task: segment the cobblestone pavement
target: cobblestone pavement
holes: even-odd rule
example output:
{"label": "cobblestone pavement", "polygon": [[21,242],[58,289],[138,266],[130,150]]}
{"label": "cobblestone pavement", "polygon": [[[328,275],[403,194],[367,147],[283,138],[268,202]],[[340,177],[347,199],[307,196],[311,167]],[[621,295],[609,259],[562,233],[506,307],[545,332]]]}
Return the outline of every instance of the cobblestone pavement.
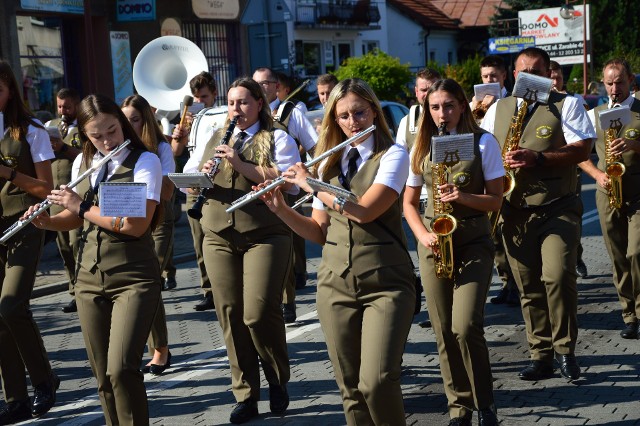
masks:
{"label": "cobblestone pavement", "polygon": [[[611,266],[603,244],[593,200],[593,184],[583,188],[585,207],[583,236],[584,258],[589,270],[589,278],[579,280],[579,316],[580,330],[576,354],[583,371],[583,378],[572,385],[559,377],[539,382],[524,382],[517,379],[517,372],[529,362],[521,309],[487,303],[485,332],[489,345],[494,376],[496,405],[503,425],[640,425],[640,341],[620,339],[619,331],[622,326],[619,303],[612,283]],[[191,255],[189,230],[184,216],[178,225],[176,249],[178,289],[162,293],[166,308],[174,365],[161,377],[145,376],[150,405],[151,425],[210,425],[227,423],[234,402],[230,389],[230,374],[220,330],[213,311],[198,313],[191,308],[200,298],[198,273]],[[55,251],[48,247],[39,272],[32,313],[40,326],[54,368],[62,380],[57,404],[46,417],[35,422],[48,425],[104,425],[96,393],[96,386],[88,365],[76,314],[63,314],[59,308],[69,300]],[[298,322],[287,330],[292,373],[289,388],[291,404],[284,418],[269,414],[266,383],[263,379],[262,401],[258,404],[261,416],[249,424],[286,425],[339,425],[345,423],[340,400],[315,310],[316,271],[319,263],[319,246],[308,245],[309,285],[298,294]],[[406,347],[402,381],[408,425],[445,425],[448,421],[433,332],[416,325],[427,316],[424,311],[415,318]],[[499,287],[495,275],[489,296],[494,296]]]}

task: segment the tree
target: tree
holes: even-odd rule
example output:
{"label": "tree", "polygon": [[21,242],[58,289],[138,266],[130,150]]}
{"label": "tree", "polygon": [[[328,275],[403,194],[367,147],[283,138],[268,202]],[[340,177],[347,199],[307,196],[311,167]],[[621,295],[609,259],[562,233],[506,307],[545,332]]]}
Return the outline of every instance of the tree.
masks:
{"label": "tree", "polygon": [[360,57],[350,57],[344,62],[334,74],[340,80],[348,78],[359,78],[367,82],[380,100],[400,100],[409,94],[407,86],[412,80],[413,76],[409,68],[409,64],[401,64],[398,58],[389,55],[377,49]]}

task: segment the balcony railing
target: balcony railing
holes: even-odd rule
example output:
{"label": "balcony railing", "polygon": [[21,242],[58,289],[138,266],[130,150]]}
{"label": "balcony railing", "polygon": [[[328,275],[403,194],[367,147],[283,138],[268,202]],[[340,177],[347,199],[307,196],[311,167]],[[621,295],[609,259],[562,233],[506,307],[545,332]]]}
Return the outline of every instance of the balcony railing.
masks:
{"label": "balcony railing", "polygon": [[314,2],[307,0],[298,0],[296,3],[296,27],[301,28],[315,28],[319,29],[326,28],[330,29],[339,28],[376,29],[381,28],[378,24],[381,18],[377,2],[368,0],[332,1],[328,0],[324,1],[319,0]]}

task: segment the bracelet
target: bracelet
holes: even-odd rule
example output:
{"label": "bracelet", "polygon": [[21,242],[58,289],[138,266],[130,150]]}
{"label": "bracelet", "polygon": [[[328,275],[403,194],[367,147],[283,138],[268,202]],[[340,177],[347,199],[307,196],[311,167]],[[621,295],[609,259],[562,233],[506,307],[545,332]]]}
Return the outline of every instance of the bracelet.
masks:
{"label": "bracelet", "polygon": [[17,174],[17,173],[16,169],[11,169],[11,171],[10,175],[7,180],[9,181],[13,181],[15,178]]}
{"label": "bracelet", "polygon": [[91,209],[92,204],[90,201],[86,201],[86,200],[81,202],[79,207],[78,216],[79,217],[82,219],[84,219],[85,213]]}
{"label": "bracelet", "polygon": [[[347,200],[345,198],[338,196],[336,196],[333,201],[334,209],[337,210],[338,212],[339,214],[343,214],[344,208],[345,205]],[[335,207],[336,204],[339,207],[336,209]]]}
{"label": "bracelet", "polygon": [[122,228],[124,224],[124,217],[113,217],[112,220],[112,230],[115,232],[119,232]]}

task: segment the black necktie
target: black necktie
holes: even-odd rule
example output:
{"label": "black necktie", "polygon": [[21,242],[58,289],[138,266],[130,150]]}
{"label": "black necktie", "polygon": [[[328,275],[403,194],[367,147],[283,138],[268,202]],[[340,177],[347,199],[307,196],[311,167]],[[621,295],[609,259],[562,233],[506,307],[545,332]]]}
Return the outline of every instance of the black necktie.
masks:
{"label": "black necktie", "polygon": [[244,141],[247,137],[248,135],[245,131],[240,131],[236,136],[236,140],[234,144],[234,148],[237,152],[241,152],[244,146]]}
{"label": "black necktie", "polygon": [[109,160],[104,164],[103,164],[97,176],[96,181],[94,187],[94,193],[97,193],[99,188],[100,183],[106,181],[108,176],[108,167],[111,160]]}
{"label": "black necktie", "polygon": [[351,181],[357,172],[358,170],[357,161],[360,157],[358,150],[353,146],[347,154],[348,162],[347,173],[345,176],[346,180],[349,185]]}

